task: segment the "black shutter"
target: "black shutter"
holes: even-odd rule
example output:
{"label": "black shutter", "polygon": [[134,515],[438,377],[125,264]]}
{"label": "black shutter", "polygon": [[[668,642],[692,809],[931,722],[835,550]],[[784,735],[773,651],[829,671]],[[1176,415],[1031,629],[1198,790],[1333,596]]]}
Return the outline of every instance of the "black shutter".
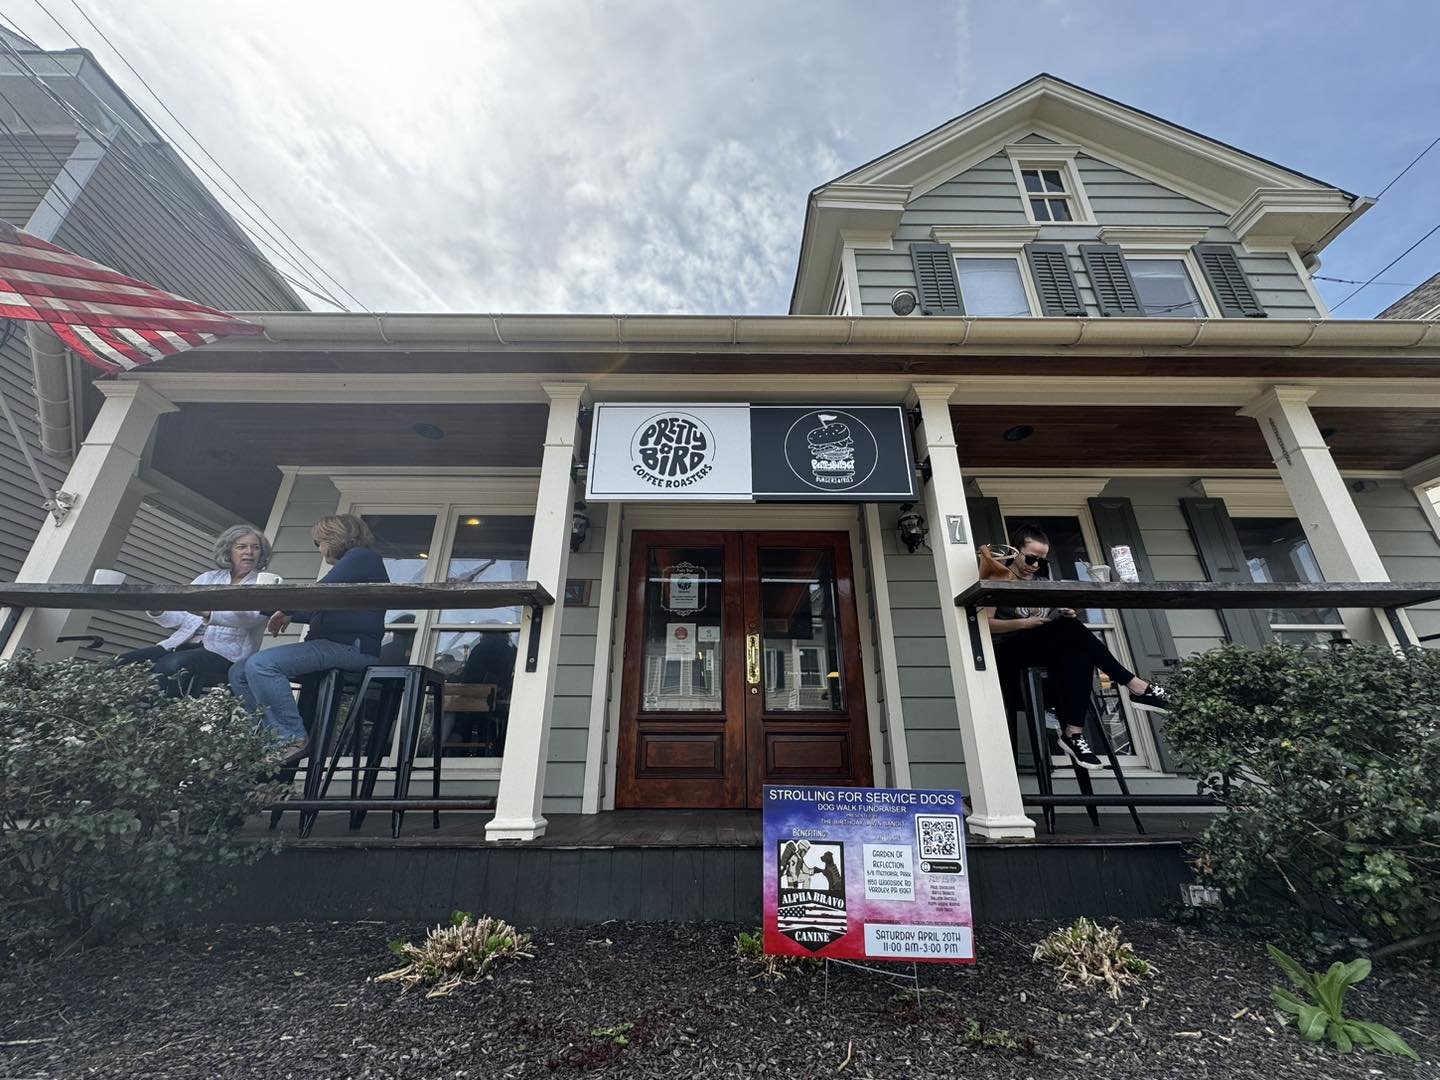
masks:
{"label": "black shutter", "polygon": [[1083,316],[1087,314],[1069,263],[1069,257],[1063,244],[1025,244],[1025,251],[1044,316]]}
{"label": "black shutter", "polygon": [[[1128,498],[1102,496],[1089,499],[1092,517],[1103,550],[1101,561],[1114,567],[1113,547],[1124,546],[1129,548],[1141,581],[1147,582],[1155,580],[1131,502]],[[1166,661],[1178,658],[1166,612],[1162,610],[1131,609],[1119,611],[1120,617],[1137,673],[1147,681],[1166,672]],[[1149,717],[1163,770],[1175,772],[1176,766],[1164,733],[1164,715],[1156,712],[1137,713],[1135,718]]]}
{"label": "black shutter", "polygon": [[[1180,503],[1207,578],[1210,582],[1247,583],[1253,581],[1232,520],[1222,498],[1184,498]],[[1233,643],[1250,647],[1259,647],[1272,642],[1272,633],[1264,613],[1253,609],[1221,610],[1220,615],[1228,639]]]}
{"label": "black shutter", "polygon": [[1199,244],[1193,250],[1196,258],[1224,317],[1229,318],[1264,318],[1267,314],[1259,302],[1238,259],[1235,249],[1229,245],[1215,244]]}
{"label": "black shutter", "polygon": [[1145,313],[1139,301],[1138,295],[1119,246],[1113,245],[1081,245],[1080,252],[1102,316],[1143,317]]}
{"label": "black shutter", "polygon": [[967,497],[966,502],[974,546],[978,548],[986,544],[1003,544],[1008,542],[1005,524],[996,497]]}
{"label": "black shutter", "polygon": [[910,249],[922,315],[964,315],[952,248],[946,244],[914,243]]}

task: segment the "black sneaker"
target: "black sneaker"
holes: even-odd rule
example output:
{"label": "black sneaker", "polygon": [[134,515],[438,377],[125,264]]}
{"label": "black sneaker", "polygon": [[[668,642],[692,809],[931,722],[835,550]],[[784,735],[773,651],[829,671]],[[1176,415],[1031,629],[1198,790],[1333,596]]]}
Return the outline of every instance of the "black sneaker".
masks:
{"label": "black sneaker", "polygon": [[1171,706],[1171,700],[1165,688],[1153,683],[1148,683],[1146,692],[1139,694],[1131,693],[1130,700],[1135,704],[1152,709],[1163,711],[1168,710]]}
{"label": "black sneaker", "polygon": [[1060,748],[1078,764],[1087,769],[1099,769],[1104,768],[1102,762],[1089,745],[1082,731],[1073,734],[1067,733],[1062,733],[1059,738]]}

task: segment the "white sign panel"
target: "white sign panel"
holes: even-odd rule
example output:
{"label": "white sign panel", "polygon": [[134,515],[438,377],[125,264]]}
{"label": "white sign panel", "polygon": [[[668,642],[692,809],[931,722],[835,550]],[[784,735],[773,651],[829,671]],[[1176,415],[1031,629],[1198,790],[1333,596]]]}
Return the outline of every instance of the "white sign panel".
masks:
{"label": "white sign panel", "polygon": [[596,500],[751,500],[752,493],[750,412],[748,404],[658,405],[600,403],[594,407],[586,498]]}

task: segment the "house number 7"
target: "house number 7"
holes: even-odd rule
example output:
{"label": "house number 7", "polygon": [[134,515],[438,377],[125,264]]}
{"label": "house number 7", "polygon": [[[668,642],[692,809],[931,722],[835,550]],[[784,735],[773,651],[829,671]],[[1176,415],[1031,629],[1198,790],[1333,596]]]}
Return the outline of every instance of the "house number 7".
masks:
{"label": "house number 7", "polygon": [[964,517],[960,515],[946,515],[946,528],[948,542],[952,544],[963,544],[967,542],[967,537]]}

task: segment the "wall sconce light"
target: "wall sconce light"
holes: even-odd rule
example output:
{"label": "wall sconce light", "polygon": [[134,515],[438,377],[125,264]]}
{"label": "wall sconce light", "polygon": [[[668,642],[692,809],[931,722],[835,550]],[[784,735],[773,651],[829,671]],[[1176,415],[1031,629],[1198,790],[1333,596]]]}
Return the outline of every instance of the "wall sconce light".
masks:
{"label": "wall sconce light", "polygon": [[929,531],[924,519],[911,503],[905,503],[900,506],[900,514],[897,520],[897,531],[900,539],[910,553],[915,553],[926,541]]}
{"label": "wall sconce light", "polygon": [[577,552],[585,542],[590,526],[590,520],[586,512],[587,506],[584,501],[577,501],[574,505],[570,538],[570,548],[572,552]]}

